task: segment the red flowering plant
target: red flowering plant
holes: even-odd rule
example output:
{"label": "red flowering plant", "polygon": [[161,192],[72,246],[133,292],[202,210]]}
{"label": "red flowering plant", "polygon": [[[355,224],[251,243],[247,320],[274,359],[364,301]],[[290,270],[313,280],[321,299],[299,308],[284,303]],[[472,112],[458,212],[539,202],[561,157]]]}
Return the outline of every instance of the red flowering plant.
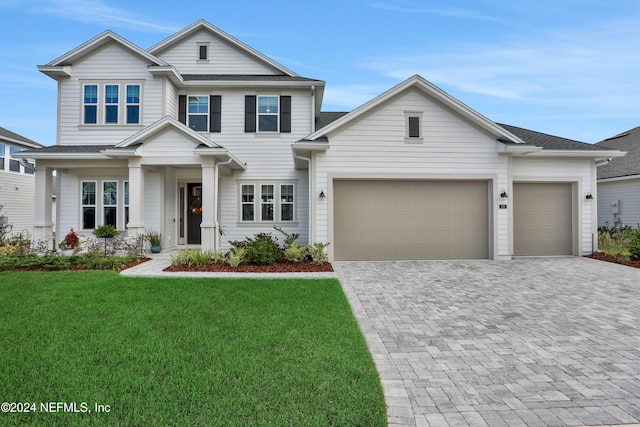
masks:
{"label": "red flowering plant", "polygon": [[80,241],[79,237],[75,232],[73,228],[71,228],[70,231],[65,237],[60,246],[64,245],[64,248],[73,249],[75,249],[78,245]]}

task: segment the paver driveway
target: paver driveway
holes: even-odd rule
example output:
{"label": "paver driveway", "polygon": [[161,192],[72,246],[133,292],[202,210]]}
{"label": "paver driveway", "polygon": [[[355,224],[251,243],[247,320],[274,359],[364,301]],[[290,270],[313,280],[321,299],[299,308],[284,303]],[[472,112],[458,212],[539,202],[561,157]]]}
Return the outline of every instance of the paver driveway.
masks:
{"label": "paver driveway", "polygon": [[380,374],[388,407],[389,425],[478,426],[550,426],[640,423],[640,270],[584,258],[568,258],[534,258],[499,261],[479,260],[461,261],[335,262],[334,266],[365,335]]}

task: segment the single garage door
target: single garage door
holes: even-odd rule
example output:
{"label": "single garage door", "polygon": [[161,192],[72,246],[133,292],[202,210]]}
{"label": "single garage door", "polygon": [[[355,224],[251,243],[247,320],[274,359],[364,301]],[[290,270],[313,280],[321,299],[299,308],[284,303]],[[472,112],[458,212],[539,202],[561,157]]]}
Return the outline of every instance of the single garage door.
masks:
{"label": "single garage door", "polygon": [[513,205],[514,219],[514,255],[528,256],[573,255],[572,183],[514,183]]}
{"label": "single garage door", "polygon": [[460,259],[489,258],[488,227],[488,181],[416,181],[394,180],[334,180],[334,259],[340,260]]}

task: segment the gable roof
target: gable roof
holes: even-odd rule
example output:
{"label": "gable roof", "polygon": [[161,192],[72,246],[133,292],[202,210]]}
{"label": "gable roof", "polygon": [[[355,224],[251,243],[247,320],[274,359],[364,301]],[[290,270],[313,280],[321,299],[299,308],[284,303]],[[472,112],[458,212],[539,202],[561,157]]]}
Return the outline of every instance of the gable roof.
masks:
{"label": "gable roof", "polygon": [[498,124],[502,127],[521,138],[526,143],[548,150],[575,150],[598,151],[608,150],[608,148],[599,147],[595,145],[548,134],[504,124]]}
{"label": "gable roof", "polygon": [[141,48],[118,35],[110,30],[107,30],[63,55],[43,66],[37,66],[40,71],[52,77],[68,76],[68,73],[64,71],[64,67],[72,65],[81,58],[98,49],[110,43],[115,43],[134,54],[157,66],[167,66],[170,65]]}
{"label": "gable roof", "polygon": [[453,110],[457,113],[494,135],[499,139],[519,144],[525,143],[519,137],[511,133],[455,98],[440,89],[419,75],[415,75],[390,89],[352,111],[340,117],[306,137],[305,140],[312,141],[325,136],[377,107],[398,94],[410,88],[415,88],[425,93]]}
{"label": "gable roof", "polygon": [[173,128],[187,137],[191,139],[199,145],[202,145],[211,148],[224,148],[195,131],[191,129],[174,118],[169,116],[164,117],[116,145],[115,148],[125,148],[139,145],[143,140],[147,139],[169,127]]}
{"label": "gable roof", "polygon": [[177,44],[199,31],[204,30],[209,32],[215,36],[251,57],[260,62],[267,65],[285,75],[292,77],[299,77],[298,75],[285,67],[247,45],[206,21],[201,19],[148,49],[148,52],[153,55],[157,55]]}
{"label": "gable roof", "polygon": [[627,152],[626,156],[612,159],[608,164],[598,168],[598,179],[605,179],[640,175],[640,128],[639,126],[599,142],[596,145],[603,148],[615,149]]}
{"label": "gable roof", "polygon": [[43,147],[43,145],[11,131],[0,126],[0,143],[7,142],[25,146],[31,148],[39,148]]}

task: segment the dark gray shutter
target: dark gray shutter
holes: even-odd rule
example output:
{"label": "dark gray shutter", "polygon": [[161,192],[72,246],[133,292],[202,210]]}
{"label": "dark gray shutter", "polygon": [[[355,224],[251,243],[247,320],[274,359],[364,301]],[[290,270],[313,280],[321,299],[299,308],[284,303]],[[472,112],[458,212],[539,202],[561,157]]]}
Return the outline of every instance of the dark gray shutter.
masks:
{"label": "dark gray shutter", "polygon": [[280,96],[280,133],[291,133],[291,96]]}
{"label": "dark gray shutter", "polygon": [[420,137],[420,121],[419,117],[409,117],[408,119],[409,131],[409,137]]}
{"label": "dark gray shutter", "polygon": [[186,95],[179,95],[178,116],[178,120],[182,123],[186,125],[187,100],[187,99]]}
{"label": "dark gray shutter", "polygon": [[256,132],[256,96],[247,95],[245,98],[245,132]]}
{"label": "dark gray shutter", "polygon": [[212,132],[221,132],[221,95],[210,95],[210,115],[209,120],[210,118],[209,131]]}

